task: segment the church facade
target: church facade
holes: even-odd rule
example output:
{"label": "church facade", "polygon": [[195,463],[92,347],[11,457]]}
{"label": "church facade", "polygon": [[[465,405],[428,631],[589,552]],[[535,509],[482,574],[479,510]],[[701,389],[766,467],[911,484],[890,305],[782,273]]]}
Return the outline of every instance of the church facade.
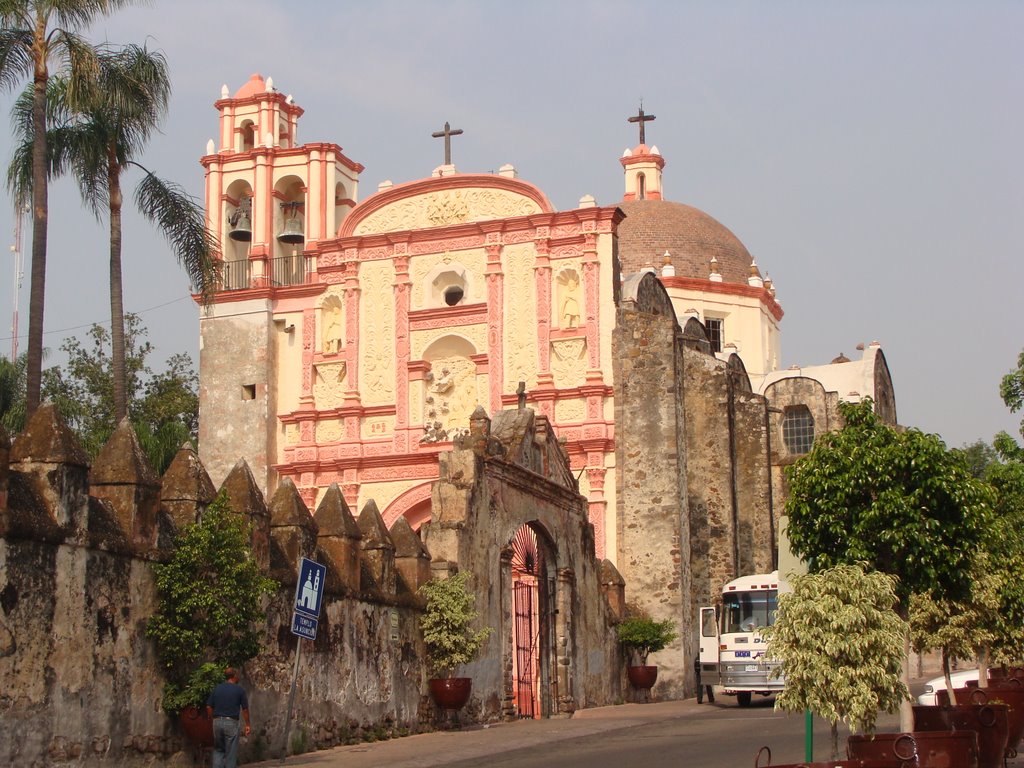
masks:
{"label": "church facade", "polygon": [[200,452],[215,483],[244,455],[265,494],[288,477],[311,510],[335,482],[353,509],[374,500],[388,526],[403,517],[415,528],[430,524],[440,456],[464,435],[478,406],[490,414],[521,404],[542,416],[558,438],[581,493],[586,497],[595,555],[615,563],[637,607],[680,624],[681,638],[660,657],[663,696],[683,695],[689,691],[697,606],[713,601],[725,580],[774,568],[785,464],[807,451],[815,433],[835,428],[838,400],[872,396],[887,419],[896,422],[893,389],[883,353],[872,344],[859,362],[839,358],[827,367],[779,371],[781,310],[774,287],[739,240],[710,215],[663,197],[664,156],[645,142],[644,123],[653,118],[640,112],[641,141],[620,158],[625,186],[622,201],[603,206],[587,195],[571,210],[556,211],[543,192],[505,165],[495,174],[459,173],[449,157],[427,177],[399,184],[383,183],[362,201],[357,191],[362,167],[333,143],[298,143],[299,106],[257,74],[239,90],[216,101],[221,130],[204,157],[208,221],[221,244],[224,283],[200,321]]}

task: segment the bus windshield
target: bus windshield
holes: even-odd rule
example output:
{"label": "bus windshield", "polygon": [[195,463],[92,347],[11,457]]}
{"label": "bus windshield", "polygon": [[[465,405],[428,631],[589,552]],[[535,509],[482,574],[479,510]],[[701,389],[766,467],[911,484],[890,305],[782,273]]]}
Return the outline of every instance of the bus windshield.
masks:
{"label": "bus windshield", "polygon": [[777,605],[777,590],[758,590],[742,592],[728,592],[723,595],[722,633],[750,632],[760,627],[769,626],[774,623]]}

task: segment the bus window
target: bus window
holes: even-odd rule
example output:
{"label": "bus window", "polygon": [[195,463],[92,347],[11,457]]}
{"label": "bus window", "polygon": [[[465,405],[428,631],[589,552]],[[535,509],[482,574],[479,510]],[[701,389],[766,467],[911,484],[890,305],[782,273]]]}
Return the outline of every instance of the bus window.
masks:
{"label": "bus window", "polygon": [[777,592],[773,590],[760,590],[745,592],[729,592],[723,595],[722,633],[752,632],[756,629],[773,624],[777,607]]}

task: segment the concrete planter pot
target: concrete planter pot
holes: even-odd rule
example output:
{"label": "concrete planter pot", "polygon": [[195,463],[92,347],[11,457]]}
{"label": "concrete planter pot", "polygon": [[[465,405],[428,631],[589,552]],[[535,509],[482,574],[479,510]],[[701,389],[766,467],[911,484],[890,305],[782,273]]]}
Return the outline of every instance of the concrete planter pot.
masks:
{"label": "concrete planter pot", "polygon": [[472,679],[463,677],[461,678],[433,678],[428,681],[429,690],[432,698],[439,707],[446,710],[457,710],[462,708],[468,701],[471,694]]}
{"label": "concrete planter pot", "polygon": [[[1024,688],[1017,684],[1020,680],[1013,678],[1008,681],[990,681],[990,685],[983,687],[970,687],[956,690],[957,700],[977,704],[1001,703],[1009,705],[1008,720],[1008,733],[1005,756],[1009,758],[1017,757],[1017,749],[1024,734]],[[947,691],[938,691],[936,695],[940,705],[949,704],[949,696]]]}
{"label": "concrete planter pot", "polygon": [[904,768],[979,768],[977,732],[971,731],[916,731],[909,733],[877,733],[872,736],[862,735],[852,735],[848,737],[847,748],[850,759],[875,760],[895,760]]}
{"label": "concrete planter pot", "polygon": [[641,666],[627,666],[627,676],[631,685],[637,689],[644,690],[648,690],[652,688],[657,681],[658,667],[654,665],[643,665]]}
{"label": "concrete planter pot", "polygon": [[978,746],[978,768],[998,768],[1002,766],[1007,744],[1009,728],[1008,712],[1009,708],[1007,704],[958,704],[946,706],[925,706],[917,705],[913,706],[915,728],[919,731],[972,731],[977,734]]}
{"label": "concrete planter pot", "polygon": [[180,711],[178,715],[179,722],[187,740],[196,747],[209,749],[213,747],[213,728],[212,719],[208,717],[206,709],[190,706]]}

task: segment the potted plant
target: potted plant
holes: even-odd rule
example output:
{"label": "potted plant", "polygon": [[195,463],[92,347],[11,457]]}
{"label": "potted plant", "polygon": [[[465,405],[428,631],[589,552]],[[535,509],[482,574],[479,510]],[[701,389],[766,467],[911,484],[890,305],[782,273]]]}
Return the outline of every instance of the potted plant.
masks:
{"label": "potted plant", "polygon": [[639,613],[623,620],[617,627],[617,634],[627,659],[627,676],[631,684],[638,689],[651,689],[655,683],[657,678],[657,666],[647,665],[649,654],[663,650],[666,646],[678,637],[674,622],[670,620],[656,621],[644,614]]}
{"label": "potted plant", "polygon": [[445,579],[432,579],[418,590],[425,601],[425,609],[420,618],[420,626],[424,639],[428,672],[432,676],[428,682],[431,694],[436,703],[444,709],[459,709],[468,701],[471,691],[471,678],[453,676],[457,668],[474,660],[491,631],[490,628],[474,629],[478,614],[474,606],[475,596],[469,589],[469,573],[461,572]]}
{"label": "potted plant", "polygon": [[205,705],[208,695],[222,678],[226,666],[238,666],[260,653],[259,640],[265,617],[262,607],[263,597],[276,590],[276,582],[263,576],[251,555],[247,520],[231,511],[225,495],[221,494],[203,514],[200,522],[185,527],[178,537],[173,555],[167,562],[154,566],[158,599],[157,610],[148,623],[147,634],[155,640],[158,657],[166,677],[162,707],[168,714],[177,715],[187,735],[197,744],[212,743],[212,724],[206,716]]}

